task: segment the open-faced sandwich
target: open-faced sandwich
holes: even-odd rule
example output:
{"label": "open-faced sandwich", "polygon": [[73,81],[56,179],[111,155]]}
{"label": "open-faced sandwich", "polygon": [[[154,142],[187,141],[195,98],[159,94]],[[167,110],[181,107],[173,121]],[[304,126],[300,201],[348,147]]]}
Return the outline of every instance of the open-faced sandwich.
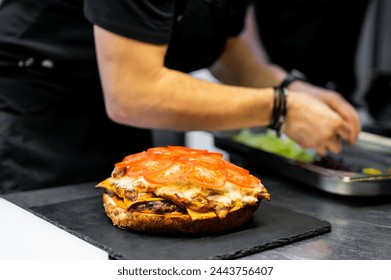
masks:
{"label": "open-faced sandwich", "polygon": [[123,228],[141,231],[167,233],[204,234],[219,233],[238,228],[249,221],[258,207],[262,199],[270,200],[270,195],[259,179],[251,174],[246,170],[223,159],[223,155],[219,153],[177,146],[151,148],[145,151],[125,157],[122,162],[116,163],[111,177],[98,184],[97,187],[104,189],[103,199],[105,212],[112,221],[114,225]]}

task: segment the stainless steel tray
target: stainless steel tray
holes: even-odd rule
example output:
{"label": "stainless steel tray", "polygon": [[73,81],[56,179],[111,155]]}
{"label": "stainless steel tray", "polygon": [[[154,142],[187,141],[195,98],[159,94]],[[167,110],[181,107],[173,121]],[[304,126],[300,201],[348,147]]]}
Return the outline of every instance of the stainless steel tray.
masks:
{"label": "stainless steel tray", "polygon": [[311,163],[305,163],[294,160],[269,152],[243,144],[232,139],[232,136],[239,132],[237,131],[230,131],[228,132],[213,132],[215,146],[243,159],[244,161],[253,163],[261,167],[270,169],[285,176],[330,193],[347,196],[372,196],[391,195],[391,174],[375,175],[368,175],[361,173],[362,168],[372,167],[382,170],[386,170],[391,167],[391,139],[364,132],[360,133],[359,139],[354,146],[345,145],[342,152],[331,156],[336,160],[343,160],[344,165],[350,168],[353,171],[343,171],[327,168]]}

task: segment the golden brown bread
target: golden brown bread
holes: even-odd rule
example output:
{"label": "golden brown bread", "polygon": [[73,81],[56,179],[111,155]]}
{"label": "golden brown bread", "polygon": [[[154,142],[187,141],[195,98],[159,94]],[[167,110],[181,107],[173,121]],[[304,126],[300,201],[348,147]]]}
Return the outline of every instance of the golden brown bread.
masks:
{"label": "golden brown bread", "polygon": [[112,197],[108,194],[104,192],[103,196],[104,208],[107,215],[115,226],[122,228],[148,232],[172,234],[212,234],[226,232],[237,228],[244,225],[252,218],[254,213],[258,207],[258,204],[254,206],[247,206],[238,210],[231,212],[223,219],[217,217],[206,219],[196,220],[192,220],[190,216],[186,214],[153,214],[134,212],[128,211],[116,205]]}

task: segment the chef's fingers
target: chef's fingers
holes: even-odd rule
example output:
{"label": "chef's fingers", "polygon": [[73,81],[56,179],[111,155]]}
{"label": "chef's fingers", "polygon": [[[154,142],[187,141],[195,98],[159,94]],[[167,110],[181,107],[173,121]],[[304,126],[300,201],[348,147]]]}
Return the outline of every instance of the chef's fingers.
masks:
{"label": "chef's fingers", "polygon": [[328,150],[327,145],[321,144],[323,145],[320,145],[315,148],[318,155],[319,154],[321,156],[325,156],[327,154]]}
{"label": "chef's fingers", "polygon": [[350,141],[353,133],[355,133],[352,129],[350,125],[345,121],[343,121],[341,125],[336,129],[335,133],[332,137],[335,139],[344,140],[348,142],[348,143],[352,143]]}
{"label": "chef's fingers", "polygon": [[351,134],[351,129],[348,123],[347,122],[342,120],[337,122],[338,123],[334,129],[334,131],[329,133],[327,137],[318,139],[322,141],[320,141],[317,146],[317,150],[319,154],[323,155],[327,154],[328,150],[334,153],[338,153],[342,151],[342,141],[348,141]]}
{"label": "chef's fingers", "polygon": [[328,141],[326,146],[327,150],[329,150],[334,153],[338,153],[341,152],[342,148],[341,139],[338,135],[335,135],[333,138]]}
{"label": "chef's fingers", "polygon": [[[345,112],[341,114],[342,118],[347,122],[349,126],[350,134],[347,140],[348,143],[351,144],[355,143],[358,137],[358,135],[361,129],[361,126],[360,121],[358,115],[354,109],[351,109],[353,110],[349,112]],[[354,108],[350,106],[349,106],[346,108]]]}
{"label": "chef's fingers", "polygon": [[355,108],[340,95],[336,93],[337,94],[330,95],[329,105],[333,110],[339,114],[348,125],[350,130],[350,134],[346,139],[348,143],[353,144],[357,140],[361,127],[359,116]]}

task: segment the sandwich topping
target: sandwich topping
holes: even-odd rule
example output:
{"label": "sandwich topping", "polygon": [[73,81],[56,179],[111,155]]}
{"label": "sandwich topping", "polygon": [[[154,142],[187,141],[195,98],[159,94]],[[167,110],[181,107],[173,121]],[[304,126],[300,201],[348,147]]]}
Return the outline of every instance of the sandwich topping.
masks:
{"label": "sandwich topping", "polygon": [[224,160],[222,154],[208,151],[188,148],[180,146],[168,146],[151,148],[143,152],[125,157],[122,162],[116,163],[111,177],[98,184],[97,188],[104,188],[113,199],[116,205],[129,211],[145,213],[168,215],[180,215],[187,214],[191,216],[192,220],[205,219],[216,217],[223,218],[229,213],[247,206],[253,206],[257,204],[259,199],[270,199],[270,195],[257,177],[251,175],[249,171]]}

